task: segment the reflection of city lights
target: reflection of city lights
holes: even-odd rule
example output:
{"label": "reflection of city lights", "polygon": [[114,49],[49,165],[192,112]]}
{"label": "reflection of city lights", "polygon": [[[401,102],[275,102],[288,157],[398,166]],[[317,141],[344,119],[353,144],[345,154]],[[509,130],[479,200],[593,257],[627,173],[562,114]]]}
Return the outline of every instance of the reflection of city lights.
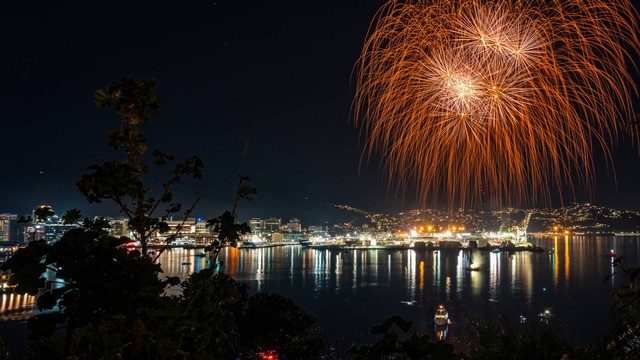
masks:
{"label": "reflection of city lights", "polygon": [[489,278],[490,276],[489,285],[489,293],[491,299],[497,299],[497,291],[499,283],[500,277],[500,253],[490,253],[489,266]]}
{"label": "reflection of city lights", "polygon": [[419,286],[420,290],[423,290],[424,288],[424,261],[420,261],[419,268]]}
{"label": "reflection of city lights", "polygon": [[412,301],[416,299],[416,294],[415,290],[416,288],[415,284],[416,280],[416,254],[414,250],[409,250],[407,254],[407,261],[405,279],[409,297]]}
{"label": "reflection of city lights", "polygon": [[611,286],[614,287],[615,285],[614,281],[615,275],[615,258],[612,257],[611,260],[610,272]]}
{"label": "reflection of city lights", "polygon": [[35,297],[27,294],[18,294],[11,292],[6,294],[2,294],[0,298],[0,321],[7,320],[18,320],[30,317],[35,305]]}
{"label": "reflection of city lights", "polygon": [[565,249],[564,258],[565,256],[564,263],[565,280],[568,285],[569,279],[570,265],[569,244],[569,237],[565,235]]}

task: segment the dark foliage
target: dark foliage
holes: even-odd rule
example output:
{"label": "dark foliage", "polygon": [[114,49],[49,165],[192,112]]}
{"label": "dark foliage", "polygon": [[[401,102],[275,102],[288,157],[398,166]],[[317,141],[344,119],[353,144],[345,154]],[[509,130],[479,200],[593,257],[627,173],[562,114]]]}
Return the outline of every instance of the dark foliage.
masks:
{"label": "dark foliage", "polygon": [[[398,316],[393,316],[386,319],[381,323],[371,327],[370,333],[380,337],[375,343],[361,346],[354,345],[346,351],[354,355],[354,359],[362,360],[377,359],[396,359],[400,360],[409,359],[413,360],[422,359],[436,359],[449,360],[460,359],[461,357],[455,354],[453,346],[442,341],[433,342],[427,334],[420,335],[414,332],[410,337],[408,334],[413,325],[411,321],[407,321]],[[402,339],[394,328],[394,324],[402,333]]]}
{"label": "dark foliage", "polygon": [[[94,98],[97,108],[112,108],[121,119],[121,126],[109,134],[109,143],[115,150],[124,152],[124,159],[107,161],[102,164],[89,166],[88,172],[75,184],[90,203],[99,203],[105,200],[112,200],[129,220],[129,227],[132,231],[136,240],[140,242],[143,256],[147,255],[149,238],[156,233],[166,233],[169,229],[166,220],[175,215],[181,215],[186,219],[191,213],[198,199],[187,209],[173,199],[173,188],[181,182],[184,177],[201,178],[203,165],[200,158],[193,156],[175,164],[168,172],[168,177],[161,185],[159,191],[145,182],[145,178],[153,168],[164,166],[175,161],[174,157],[154,149],[149,156],[145,157],[148,152],[147,138],[139,126],[151,119],[151,115],[160,113],[161,103],[156,94],[155,82],[151,79],[139,81],[126,77],[109,86],[96,91]],[[177,235],[173,234],[167,238],[169,242]]]}
{"label": "dark foliage", "polygon": [[614,260],[614,265],[619,271],[613,276],[618,276],[623,275],[626,279],[626,284],[617,287],[612,292],[615,301],[612,309],[612,313],[615,320],[615,324],[612,336],[613,338],[609,344],[609,350],[613,357],[617,359],[637,359],[640,353],[640,268],[626,265],[623,257],[619,257]]}
{"label": "dark foliage", "polygon": [[[109,143],[113,148],[124,152],[126,158],[92,166],[76,185],[90,202],[114,201],[129,221],[129,226],[142,248],[142,252],[126,248],[133,239],[109,236],[109,220],[102,218],[83,218],[79,210],[72,209],[62,216],[64,223],[79,225],[52,245],[41,240],[30,242],[27,247],[17,251],[0,269],[12,272],[9,282],[17,293],[39,294],[36,305],[43,312],[28,320],[30,347],[23,357],[31,359],[231,359],[240,355],[248,359],[254,357],[266,346],[274,346],[286,359],[316,358],[324,348],[324,342],[315,332],[313,319],[289,300],[281,296],[260,294],[249,298],[246,287],[224,274],[209,268],[193,275],[182,283],[175,277],[161,279],[161,266],[147,255],[148,241],[153,234],[168,232],[167,218],[180,212],[186,219],[195,205],[185,210],[173,200],[172,189],[186,176],[201,178],[202,163],[196,156],[175,164],[157,197],[152,197],[152,188],[145,183],[145,177],[153,166],[162,166],[174,160],[172,156],[153,150],[149,161],[142,161],[147,152],[146,137],[138,127],[161,109],[153,80],[139,81],[126,78],[96,92],[96,105],[101,108],[113,108],[122,120],[121,127],[109,135]],[[236,224],[236,209],[240,199],[250,200],[257,190],[248,185],[248,177],[240,175],[234,207],[209,223],[219,235],[219,242],[214,246],[216,256],[222,246],[236,243],[248,229],[247,224]],[[54,213],[50,207],[41,207],[34,212],[36,220],[26,217],[21,221],[31,223],[45,220]],[[167,286],[182,286],[180,296],[166,296]],[[259,319],[271,319],[259,332],[248,324],[257,323]],[[271,338],[273,328],[279,336]]]}
{"label": "dark foliage", "polygon": [[323,333],[319,328],[314,327],[315,319],[296,305],[289,299],[278,294],[261,292],[250,297],[245,311],[241,316],[239,322],[239,330],[242,336],[241,340],[242,358],[249,358],[256,353],[274,351],[279,355],[279,359],[313,359],[318,358],[328,350],[324,338]]}
{"label": "dark foliage", "polygon": [[[136,251],[129,251],[122,247],[130,239],[108,236],[96,231],[79,228],[68,231],[57,243],[50,245],[43,241],[33,241],[26,248],[21,249],[2,266],[2,270],[12,270],[11,284],[17,284],[16,292],[21,293],[39,294],[36,304],[38,309],[45,312],[30,319],[28,325],[30,339],[51,338],[63,328],[65,333],[65,349],[67,353],[76,353],[88,341],[95,345],[95,341],[88,339],[102,331],[101,337],[117,327],[119,344],[132,344],[130,351],[135,352],[139,351],[136,341],[152,312],[162,307],[164,287],[175,280],[160,281],[158,275],[161,271],[160,266]],[[46,312],[57,307],[58,311]],[[47,281],[45,276],[54,278]]]}
{"label": "dark foliage", "polygon": [[212,265],[217,263],[217,259],[221,249],[226,246],[231,246],[236,247],[244,234],[250,233],[250,227],[245,223],[238,223],[236,211],[239,204],[240,200],[250,201],[258,191],[249,184],[250,178],[240,173],[235,196],[234,205],[231,211],[226,211],[218,217],[208,220],[207,223],[213,232],[217,234],[217,239],[205,248],[205,251],[212,253],[211,260]]}
{"label": "dark foliage", "polygon": [[513,359],[534,360],[561,359],[565,354],[569,354],[573,351],[564,338],[560,322],[550,313],[543,313],[539,315],[532,315],[526,318],[511,318],[503,311],[498,311],[490,315],[491,321],[483,322],[471,320],[469,322],[476,338],[469,353],[470,358],[479,360],[490,359]]}

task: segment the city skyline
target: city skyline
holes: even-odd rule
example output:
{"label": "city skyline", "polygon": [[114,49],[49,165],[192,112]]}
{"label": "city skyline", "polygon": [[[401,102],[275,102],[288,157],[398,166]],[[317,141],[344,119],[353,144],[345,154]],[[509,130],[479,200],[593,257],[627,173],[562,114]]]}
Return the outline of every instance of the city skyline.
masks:
{"label": "city skyline", "polygon": [[[372,213],[347,205],[332,205],[344,215],[336,222],[314,223],[303,222],[298,218],[286,218],[273,214],[266,217],[253,217],[245,221],[251,230],[251,235],[276,232],[312,234],[312,229],[342,233],[357,231],[384,233],[389,232],[402,232],[407,233],[420,228],[420,233],[440,233],[451,231],[462,233],[480,235],[486,232],[506,231],[512,233],[515,228],[534,234],[566,233],[575,235],[596,234],[600,235],[625,234],[637,234],[640,229],[640,210],[631,211],[604,207],[588,203],[573,203],[561,208],[550,208],[530,209],[508,208],[491,211],[470,211],[426,208],[410,210],[397,213]],[[52,215],[43,220],[38,220],[35,213],[31,214],[33,221],[18,221],[22,216],[9,213],[0,213],[0,241],[21,242],[12,237],[26,238],[26,233],[20,234],[16,233],[34,225],[42,225],[40,230],[46,232],[46,226],[53,226],[56,236],[60,236],[66,231],[77,226],[77,224],[63,224],[64,210],[57,213],[50,206],[41,205],[53,211]],[[178,232],[174,227],[183,226],[189,229],[185,233],[209,233],[211,229],[207,222],[210,217],[190,217],[183,219],[168,218],[167,222],[172,230],[168,233]],[[123,216],[99,216],[108,219],[115,234],[124,235],[126,231],[128,219]]]}
{"label": "city skyline", "polygon": [[[126,13],[116,4],[98,11],[90,4],[33,2],[4,4],[4,13],[12,15],[1,24],[6,54],[0,60],[5,77],[0,103],[4,109],[1,124],[5,162],[1,183],[0,212],[24,214],[44,202],[58,209],[81,208],[86,215],[117,215],[113,207],[88,205],[74,185],[88,166],[116,156],[107,146],[106,133],[119,125],[115,113],[95,109],[92,92],[128,74],[136,78],[155,77],[164,110],[146,126],[152,146],[181,158],[196,154],[204,159],[205,179],[197,183],[187,182],[178,195],[187,204],[197,191],[203,195],[195,215],[215,216],[232,206],[234,189],[246,139],[250,141],[244,169],[258,193],[250,203],[240,204],[240,219],[271,216],[296,217],[309,224],[335,220],[340,214],[331,204],[347,203],[370,212],[391,213],[423,207],[412,192],[416,184],[409,184],[406,192],[388,185],[377,158],[363,159],[360,130],[354,127],[350,112],[355,88],[351,75],[365,40],[370,21],[384,1],[312,4],[293,2],[242,4],[230,0],[182,5],[167,2],[126,4]],[[574,199],[634,211],[640,202],[638,149],[624,136],[612,154],[617,183],[601,154],[596,154],[596,186],[591,197],[579,188]]]}

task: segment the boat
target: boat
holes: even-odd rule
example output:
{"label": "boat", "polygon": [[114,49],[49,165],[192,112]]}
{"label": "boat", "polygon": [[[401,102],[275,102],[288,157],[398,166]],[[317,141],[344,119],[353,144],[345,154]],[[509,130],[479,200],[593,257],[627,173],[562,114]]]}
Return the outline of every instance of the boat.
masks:
{"label": "boat", "polygon": [[241,241],[243,242],[239,243],[238,248],[255,248],[259,247],[264,243],[261,241]]}
{"label": "boat", "polygon": [[443,305],[439,305],[438,309],[436,310],[434,318],[434,322],[436,326],[444,326],[448,325],[449,321],[448,313],[444,306]]}
{"label": "boat", "polygon": [[185,261],[184,262],[183,260],[182,265],[191,265],[191,262]]}
{"label": "boat", "polygon": [[468,271],[479,271],[480,269],[480,267],[476,264],[471,264],[465,269]]}
{"label": "boat", "polygon": [[480,269],[479,265],[473,263],[473,252],[471,249],[470,254],[470,260],[468,265],[466,268],[467,271],[479,271]]}
{"label": "boat", "polygon": [[615,258],[617,256],[614,249],[611,249],[609,253],[606,255],[609,257]]}
{"label": "boat", "polygon": [[494,249],[490,251],[493,253],[497,253],[496,254],[500,253],[500,250],[498,249]]}
{"label": "boat", "polygon": [[301,239],[300,238],[299,243],[302,247],[308,247],[312,245],[313,244],[311,240],[307,239]]}

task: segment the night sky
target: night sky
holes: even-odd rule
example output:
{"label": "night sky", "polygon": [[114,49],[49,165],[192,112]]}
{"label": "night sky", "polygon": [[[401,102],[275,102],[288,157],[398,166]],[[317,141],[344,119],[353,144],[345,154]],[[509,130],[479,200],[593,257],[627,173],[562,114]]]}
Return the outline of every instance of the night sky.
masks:
{"label": "night sky", "polygon": [[[137,78],[155,77],[164,110],[144,126],[153,147],[175,155],[179,159],[198,154],[205,162],[205,178],[199,182],[185,182],[178,195],[186,204],[196,192],[203,194],[195,215],[210,218],[231,207],[245,141],[249,142],[245,171],[259,195],[239,209],[240,218],[263,217],[300,218],[305,226],[350,216],[328,204],[346,204],[372,212],[393,212],[416,208],[419,204],[412,191],[391,190],[377,158],[368,163],[361,157],[363,141],[349,114],[356,82],[351,76],[373,15],[384,1],[363,0],[335,1],[142,1],[120,2],[63,1],[55,2],[13,1],[0,4],[1,135],[3,160],[0,181],[0,212],[24,214],[39,204],[49,204],[59,211],[77,207],[90,215],[118,215],[113,207],[88,205],[74,185],[88,166],[117,156],[106,144],[106,133],[120,124],[114,112],[94,108],[93,91],[127,75]],[[628,209],[640,208],[639,154],[628,139],[622,139],[614,155],[618,183],[600,160],[595,195],[588,197],[578,192],[575,200]]]}

